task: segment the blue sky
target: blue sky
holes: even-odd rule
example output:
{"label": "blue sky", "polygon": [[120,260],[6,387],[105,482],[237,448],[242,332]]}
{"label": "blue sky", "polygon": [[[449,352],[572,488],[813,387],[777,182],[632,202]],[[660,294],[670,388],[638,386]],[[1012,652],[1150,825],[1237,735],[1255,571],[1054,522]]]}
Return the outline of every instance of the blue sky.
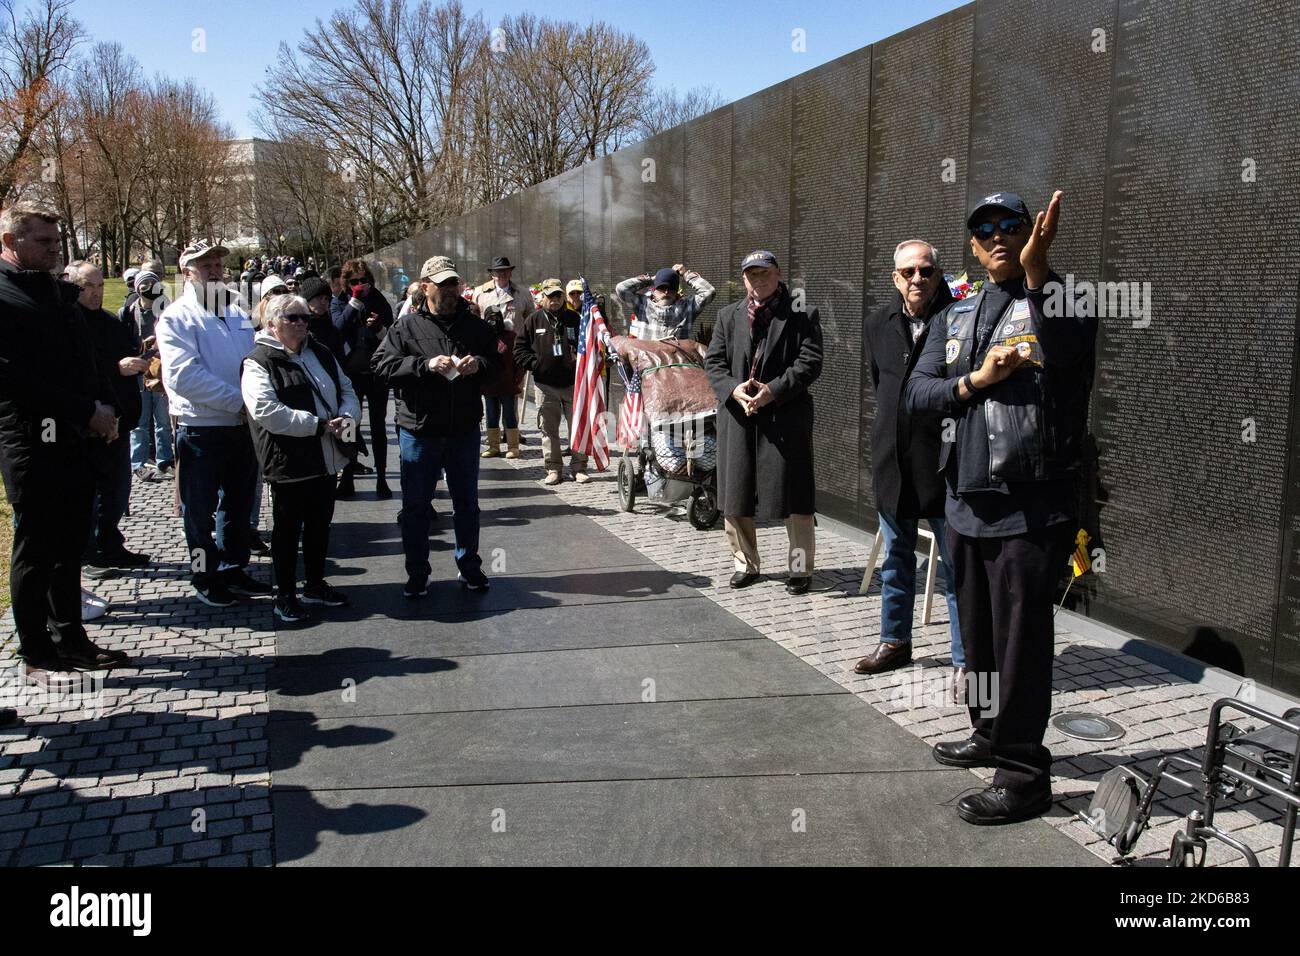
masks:
{"label": "blue sky", "polygon": [[[684,90],[697,85],[712,85],[730,102],[962,5],[954,0],[917,0],[905,3],[875,0],[803,2],[708,0],[627,3],[584,0],[506,0],[464,1],[467,11],[482,11],[489,23],[525,9],[540,15],[579,21],[602,18],[640,36],[650,48],[657,68],[655,84]],[[252,135],[253,87],[260,82],[281,41],[294,45],[315,20],[348,3],[333,0],[75,0],[73,11],[94,39],[119,42],[144,65],[146,72],[193,78],[214,95],[224,118],[240,136]],[[205,30],[206,53],[193,52],[192,35],[196,28]],[[806,52],[792,51],[792,30],[805,30]]]}

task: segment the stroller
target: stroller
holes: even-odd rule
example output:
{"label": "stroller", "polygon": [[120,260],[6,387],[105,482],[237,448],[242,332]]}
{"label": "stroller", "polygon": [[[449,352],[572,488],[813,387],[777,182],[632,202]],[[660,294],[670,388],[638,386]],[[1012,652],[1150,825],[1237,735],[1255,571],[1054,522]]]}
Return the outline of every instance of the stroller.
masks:
{"label": "stroller", "polygon": [[634,438],[623,433],[623,415],[619,417],[622,452],[617,471],[617,487],[620,509],[631,513],[639,496],[643,495],[652,503],[669,507],[687,502],[687,518],[698,531],[712,529],[719,516],[716,479],[716,399],[703,367],[704,349],[698,342],[683,340],[653,341],[617,336],[609,342],[626,394],[641,396],[640,431]]}

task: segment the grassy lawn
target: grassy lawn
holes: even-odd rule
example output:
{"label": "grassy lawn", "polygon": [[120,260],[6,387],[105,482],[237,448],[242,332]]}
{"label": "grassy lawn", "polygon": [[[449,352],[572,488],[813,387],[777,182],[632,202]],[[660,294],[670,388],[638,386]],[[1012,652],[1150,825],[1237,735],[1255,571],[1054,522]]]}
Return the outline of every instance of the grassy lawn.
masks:
{"label": "grassy lawn", "polygon": [[115,314],[120,310],[127,294],[125,283],[120,277],[106,279],[103,308]]}

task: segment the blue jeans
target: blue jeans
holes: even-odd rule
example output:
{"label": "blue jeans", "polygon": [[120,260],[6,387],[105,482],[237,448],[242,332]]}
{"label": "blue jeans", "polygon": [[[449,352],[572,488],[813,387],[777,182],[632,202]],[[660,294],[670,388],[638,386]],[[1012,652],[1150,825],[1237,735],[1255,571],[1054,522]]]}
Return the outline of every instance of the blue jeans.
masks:
{"label": "blue jeans", "polygon": [[[911,642],[914,607],[917,585],[917,568],[915,552],[919,519],[905,519],[880,511],[879,517],[885,555],[881,576],[882,609],[881,642],[891,644],[902,644]],[[942,575],[938,580],[949,608],[951,639],[951,657],[954,668],[965,666],[965,655],[961,641],[954,584],[956,579],[946,535],[946,522],[940,518],[927,518],[927,522],[936,538]]]}
{"label": "blue jeans", "polygon": [[249,430],[245,426],[221,427],[197,427],[181,425],[177,433],[178,476],[184,529],[192,570],[191,580],[196,585],[206,584],[217,571],[246,567],[250,555],[248,535],[252,495],[257,473],[257,463]]}
{"label": "blue jeans", "polygon": [[518,413],[516,397],[511,396],[504,399],[484,396],[487,428],[496,428],[503,424],[506,429],[518,428]]}
{"label": "blue jeans", "polygon": [[153,459],[159,466],[172,463],[174,455],[168,401],[165,393],[153,392],[141,387],[142,413],[137,427],[132,430],[130,438],[130,460],[133,470],[149,461],[156,445],[156,455]]}
{"label": "blue jeans", "polygon": [[403,505],[400,517],[406,571],[409,576],[427,579],[430,573],[429,549],[430,506],[440,474],[444,472],[453,508],[453,524],[456,547],[455,560],[459,570],[478,570],[482,564],[479,552],[480,514],[478,495],[480,436],[478,431],[452,437],[423,437],[398,427]]}

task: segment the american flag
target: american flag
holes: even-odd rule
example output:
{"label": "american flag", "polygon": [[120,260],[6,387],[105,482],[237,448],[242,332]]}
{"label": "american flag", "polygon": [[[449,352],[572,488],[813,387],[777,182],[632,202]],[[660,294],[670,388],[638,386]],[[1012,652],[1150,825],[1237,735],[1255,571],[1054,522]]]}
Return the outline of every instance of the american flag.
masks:
{"label": "american flag", "polygon": [[598,305],[584,278],[583,283],[583,299],[576,366],[573,416],[574,432],[570,445],[576,453],[583,454],[594,460],[596,470],[603,471],[608,463],[608,444],[605,432],[605,403],[603,387],[604,346],[608,339],[606,324]]}
{"label": "american flag", "polygon": [[642,401],[639,371],[633,370],[630,375],[624,374],[620,365],[620,374],[624,387],[624,396],[619,413],[617,429],[617,440],[622,449],[634,449],[639,445],[642,423]]}

